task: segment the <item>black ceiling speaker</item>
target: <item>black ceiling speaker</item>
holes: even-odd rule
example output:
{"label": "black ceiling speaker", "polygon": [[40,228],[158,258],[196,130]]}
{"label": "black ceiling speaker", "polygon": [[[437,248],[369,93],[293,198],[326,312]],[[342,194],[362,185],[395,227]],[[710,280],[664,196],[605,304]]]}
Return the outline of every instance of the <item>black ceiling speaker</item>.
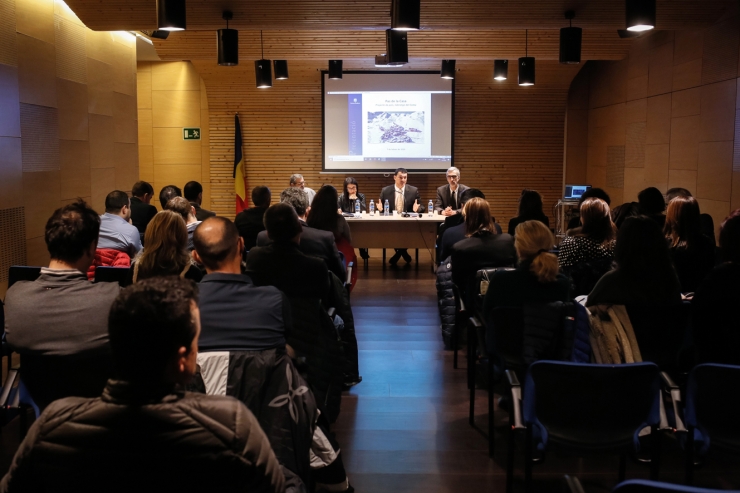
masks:
{"label": "black ceiling speaker", "polygon": [[256,84],[257,88],[268,88],[272,87],[272,78],[271,61],[264,58],[264,48],[262,36],[262,31],[260,31],[260,35],[262,59],[255,61],[255,68]]}
{"label": "black ceiling speaker", "polygon": [[177,31],[186,29],[186,4],[185,0],[157,0],[157,11],[158,29],[168,31]]}
{"label": "black ceiling speaker", "polygon": [[289,78],[288,68],[288,64],[287,60],[274,60],[274,64],[275,80],[285,80]]}
{"label": "black ceiling speaker", "polygon": [[227,27],[224,29],[219,29],[217,32],[217,44],[218,64],[224,66],[233,66],[238,65],[238,30],[228,28],[228,23],[233,17],[232,11],[223,11],[223,19],[227,21]]}
{"label": "black ceiling speaker", "polygon": [[448,79],[455,79],[455,68],[456,60],[442,60],[441,73],[441,78]]}
{"label": "black ceiling speaker", "polygon": [[579,64],[581,60],[582,29],[578,27],[572,27],[572,20],[575,16],[575,11],[566,11],[565,18],[569,20],[571,25],[560,29],[560,46],[559,61],[563,64]]}
{"label": "black ceiling speaker", "polygon": [[493,78],[500,81],[507,80],[508,76],[508,60],[503,59],[494,60],[494,67]]}
{"label": "black ceiling speaker", "polygon": [[656,0],[625,0],[626,30],[639,32],[654,29],[656,22]]}
{"label": "black ceiling speaker", "polygon": [[392,0],[391,13],[391,28],[394,30],[408,31],[409,30],[420,30],[420,0]]}
{"label": "black ceiling speaker", "polygon": [[521,86],[531,86],[535,84],[535,57],[528,57],[528,33],[525,29],[525,56],[518,59],[518,84]]}
{"label": "black ceiling speaker", "polygon": [[329,60],[329,79],[342,79],[342,64],[343,64],[342,60]]}
{"label": "black ceiling speaker", "polygon": [[396,31],[390,29],[386,30],[387,65],[402,65],[408,62],[408,54],[407,33],[404,31]]}

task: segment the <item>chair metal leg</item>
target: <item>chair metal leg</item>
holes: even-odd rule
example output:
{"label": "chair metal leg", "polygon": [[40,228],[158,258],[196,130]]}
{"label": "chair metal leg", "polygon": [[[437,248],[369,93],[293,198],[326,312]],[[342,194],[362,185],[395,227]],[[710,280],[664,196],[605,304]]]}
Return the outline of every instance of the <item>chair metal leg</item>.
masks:
{"label": "chair metal leg", "polygon": [[693,426],[687,426],[688,430],[686,442],[685,447],[686,458],[685,469],[686,469],[685,474],[686,474],[685,481],[687,485],[693,485],[694,459],[694,447],[695,443],[694,436],[695,431]]}
{"label": "chair metal leg", "polygon": [[531,493],[532,469],[533,464],[532,459],[533,449],[532,438],[532,431],[531,426],[528,426],[526,430],[525,437],[525,493]]}
{"label": "chair metal leg", "polygon": [[513,410],[510,410],[509,415],[509,422],[510,426],[509,428],[507,462],[506,493],[511,493],[513,488],[514,465],[515,445],[514,414]]}
{"label": "chair metal leg", "polygon": [[626,453],[622,453],[621,455],[620,453],[619,471],[619,475],[618,480],[619,484],[625,480],[626,472]]}
{"label": "chair metal leg", "polygon": [[658,426],[653,426],[651,429],[651,442],[652,448],[650,470],[650,479],[654,481],[658,480],[661,458],[662,436]]}
{"label": "chair metal leg", "polygon": [[493,457],[494,453],[494,410],[493,401],[494,397],[493,378],[493,359],[489,357],[487,366],[488,368],[488,408],[489,440],[489,457]]}
{"label": "chair metal leg", "polygon": [[458,369],[458,345],[459,343],[458,338],[457,315],[455,321],[452,328],[452,335],[453,355],[453,369]]}
{"label": "chair metal leg", "polygon": [[475,358],[475,342],[472,337],[473,329],[468,326],[467,351],[467,362],[468,360],[467,376],[469,392],[469,423],[472,427],[474,424],[475,393],[475,373],[476,369]]}

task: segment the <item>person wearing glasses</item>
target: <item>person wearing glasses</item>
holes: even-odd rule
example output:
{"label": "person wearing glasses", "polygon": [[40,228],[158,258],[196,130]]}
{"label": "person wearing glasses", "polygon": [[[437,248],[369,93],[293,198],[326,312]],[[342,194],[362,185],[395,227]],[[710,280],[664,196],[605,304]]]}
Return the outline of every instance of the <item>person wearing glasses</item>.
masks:
{"label": "person wearing glasses", "polygon": [[459,183],[460,177],[460,170],[455,167],[450,167],[446,173],[448,184],[437,188],[437,192],[434,209],[437,212],[445,216],[451,216],[459,213],[462,207],[460,197],[463,192],[470,187]]}
{"label": "person wearing glasses", "polygon": [[305,186],[305,180],[302,174],[293,174],[290,178],[290,187],[294,188],[298,188],[302,190],[306,193],[308,197],[308,202],[310,206],[316,193],[313,189]]}

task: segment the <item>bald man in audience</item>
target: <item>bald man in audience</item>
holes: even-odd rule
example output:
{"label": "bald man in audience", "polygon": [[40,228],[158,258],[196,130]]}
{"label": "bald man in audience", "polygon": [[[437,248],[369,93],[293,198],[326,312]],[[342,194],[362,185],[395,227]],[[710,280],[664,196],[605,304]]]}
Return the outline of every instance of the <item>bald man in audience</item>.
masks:
{"label": "bald man in audience", "polygon": [[120,289],[117,283],[91,283],[85,274],[92,263],[95,255],[100,223],[99,215],[83,201],[80,200],[56,210],[46,223],[45,242],[51,259],[48,268],[43,268],[37,281],[19,281],[9,288],[5,300],[5,335],[8,346],[23,357],[24,369],[23,380],[36,404],[41,410],[52,401],[61,397],[74,396],[94,397],[100,394],[109,375],[110,352],[108,330],[108,312]]}
{"label": "bald man in audience", "polygon": [[273,286],[257,287],[249,276],[242,273],[241,262],[244,242],[233,222],[223,217],[213,217],[205,220],[196,229],[194,237],[195,249],[193,256],[196,261],[205,266],[207,274],[199,283],[200,299],[200,310],[202,330],[199,345],[200,351],[259,351],[269,349],[285,349],[285,329],[291,326],[290,305],[285,294]]}

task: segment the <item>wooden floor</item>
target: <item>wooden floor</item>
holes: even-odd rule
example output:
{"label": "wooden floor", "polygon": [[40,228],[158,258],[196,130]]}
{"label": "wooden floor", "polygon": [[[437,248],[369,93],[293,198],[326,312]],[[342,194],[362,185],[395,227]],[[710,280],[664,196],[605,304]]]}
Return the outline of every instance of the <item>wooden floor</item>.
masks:
{"label": "wooden floor", "polygon": [[[382,269],[381,250],[372,250],[368,271],[361,270],[352,298],[359,350],[360,372],[364,381],[345,394],[341,414],[334,429],[342,449],[350,480],[358,492],[505,492],[507,414],[497,410],[495,431],[496,447],[494,460],[489,459],[487,451],[487,403],[484,391],[479,390],[476,405],[476,430],[467,424],[468,396],[465,375],[466,360],[462,352],[458,371],[452,368],[452,352],[443,350],[437,304],[435,281],[428,253],[421,252],[419,270],[411,266]],[[578,476],[588,492],[609,492],[617,482],[618,457],[563,458],[550,454],[544,464],[534,467],[535,491],[561,491],[563,474]],[[695,484],[715,488],[740,488],[740,460],[714,458],[697,473]],[[683,457],[675,441],[669,438],[665,442],[661,480],[681,483],[683,476]],[[628,463],[627,478],[648,478],[648,469],[642,464]],[[517,456],[515,491],[523,491],[523,457],[520,446]]]}
{"label": "wooden floor", "polygon": [[[505,492],[507,415],[497,410],[495,431],[496,445],[495,458],[489,459],[487,452],[487,415],[485,392],[479,390],[476,405],[476,430],[467,423],[468,399],[465,377],[466,359],[461,353],[460,369],[452,370],[452,353],[443,349],[437,307],[435,281],[429,252],[420,251],[421,264],[383,269],[380,250],[372,250],[369,271],[360,270],[358,283],[351,297],[356,321],[362,383],[352,388],[343,398],[341,414],[333,429],[340,444],[350,480],[358,493],[393,492],[500,492]],[[534,492],[561,492],[563,474],[579,476],[588,493],[607,493],[617,484],[617,457],[561,458],[550,453],[545,463],[534,468]],[[696,485],[722,489],[740,489],[740,460],[713,456],[696,474]],[[681,483],[683,476],[683,457],[675,440],[665,439],[661,480]],[[6,471],[18,446],[18,424],[17,419],[2,428],[0,436],[0,475]],[[648,478],[648,469],[641,464],[628,463],[627,478]],[[523,491],[523,461],[520,447],[517,456],[515,492]]]}

